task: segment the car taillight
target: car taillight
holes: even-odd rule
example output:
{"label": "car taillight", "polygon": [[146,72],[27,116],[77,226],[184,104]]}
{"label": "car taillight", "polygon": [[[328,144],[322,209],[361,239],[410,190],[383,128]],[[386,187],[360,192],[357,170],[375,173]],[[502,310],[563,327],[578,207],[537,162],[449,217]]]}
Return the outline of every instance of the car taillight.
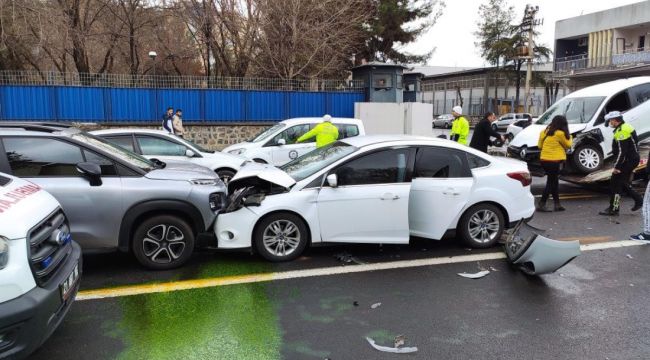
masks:
{"label": "car taillight", "polygon": [[511,178],[520,182],[525,187],[531,184],[532,180],[531,175],[527,172],[514,172],[510,173],[507,173],[507,176]]}

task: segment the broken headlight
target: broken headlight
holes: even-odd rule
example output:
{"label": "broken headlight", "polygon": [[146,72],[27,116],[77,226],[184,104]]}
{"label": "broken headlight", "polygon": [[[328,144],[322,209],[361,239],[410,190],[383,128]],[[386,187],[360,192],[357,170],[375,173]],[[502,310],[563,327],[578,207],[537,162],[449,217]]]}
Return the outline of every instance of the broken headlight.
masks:
{"label": "broken headlight", "polygon": [[4,237],[0,236],[0,270],[4,269],[8,262],[9,258],[9,240]]}

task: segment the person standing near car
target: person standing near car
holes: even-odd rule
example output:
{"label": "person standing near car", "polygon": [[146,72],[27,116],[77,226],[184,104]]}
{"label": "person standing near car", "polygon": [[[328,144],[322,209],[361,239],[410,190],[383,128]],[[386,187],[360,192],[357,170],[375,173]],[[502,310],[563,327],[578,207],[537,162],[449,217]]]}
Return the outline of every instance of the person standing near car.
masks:
{"label": "person standing near car", "polygon": [[500,134],[492,128],[491,124],[497,120],[496,114],[492,112],[488,112],[478,123],[475,127],[473,135],[469,146],[477,150],[487,153],[489,143],[491,143],[490,138],[495,137],[505,141],[504,136]]}
{"label": "person standing near car", "polygon": [[455,118],[452,123],[452,126],[450,134],[450,139],[464,145],[467,145],[467,138],[469,134],[469,130],[470,128],[468,120],[462,115],[462,106],[454,106],[452,109],[452,114]]}
{"label": "person standing near car", "polygon": [[[642,211],[643,219],[643,223],[642,232],[638,234],[629,236],[631,240],[650,241],[650,180],[646,187],[645,193],[643,199]],[[645,173],[646,181],[650,176],[650,169],[647,165],[650,160],[650,155],[649,153],[648,160],[646,163]]]}
{"label": "person standing near car", "polygon": [[177,109],[175,115],[173,116],[172,127],[173,125],[174,134],[182,138],[184,134],[184,130],[182,122],[182,111],[181,109]]}
{"label": "person standing near car", "polygon": [[162,128],[171,134],[174,134],[173,123],[173,108],[169,107],[166,112],[162,117]]}
{"label": "person standing near car", "polygon": [[311,130],[307,132],[301,136],[296,140],[296,144],[310,139],[316,136],[316,148],[320,148],[336,141],[339,135],[337,127],[332,124],[332,119],[330,115],[324,115],[322,122],[317,125]]}
{"label": "person standing near car", "polygon": [[638,138],[635,129],[624,121],[622,113],[618,111],[612,111],[605,115],[605,121],[608,122],[610,127],[614,128],[614,135],[612,147],[615,163],[610,182],[610,199],[608,208],[600,212],[599,215],[612,216],[619,216],[621,192],[624,192],[634,199],[634,205],[631,210],[634,211],[639,210],[643,205],[643,198],[633,190],[630,184],[630,180],[633,172],[640,162],[640,158],[638,150]]}
{"label": "person standing near car", "polygon": [[537,210],[541,212],[549,212],[550,210],[545,206],[549,196],[552,196],[554,201],[554,211],[563,211],[566,209],[561,206],[559,196],[559,175],[563,164],[566,159],[566,151],[572,146],[572,139],[568,127],[568,122],[565,116],[561,115],[557,115],[552,119],[551,123],[545,130],[541,132],[538,141],[538,146],[541,150],[540,157],[540,163],[547,176],[546,185],[541,198],[537,206]]}

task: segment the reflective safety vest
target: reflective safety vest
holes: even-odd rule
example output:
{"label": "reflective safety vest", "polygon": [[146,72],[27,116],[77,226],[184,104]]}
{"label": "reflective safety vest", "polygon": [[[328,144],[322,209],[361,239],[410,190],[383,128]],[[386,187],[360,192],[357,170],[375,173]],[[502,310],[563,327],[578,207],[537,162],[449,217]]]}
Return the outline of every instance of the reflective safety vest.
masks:
{"label": "reflective safety vest", "polygon": [[457,142],[461,144],[467,145],[467,136],[468,138],[470,128],[468,120],[464,116],[460,116],[453,121],[451,130],[450,135],[453,140],[454,135],[458,135]]}
{"label": "reflective safety vest", "polygon": [[329,144],[336,141],[339,135],[338,128],[329,122],[322,122],[296,140],[299,143],[307,140],[313,137],[316,137],[316,147],[319,148]]}

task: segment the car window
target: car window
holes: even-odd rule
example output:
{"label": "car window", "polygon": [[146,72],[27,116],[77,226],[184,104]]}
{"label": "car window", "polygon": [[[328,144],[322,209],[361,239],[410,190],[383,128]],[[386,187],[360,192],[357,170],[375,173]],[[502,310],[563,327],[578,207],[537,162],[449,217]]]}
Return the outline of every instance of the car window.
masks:
{"label": "car window", "polygon": [[472,169],[483,167],[490,165],[490,162],[478,156],[468,153],[466,153],[468,162],[468,166],[471,170]]}
{"label": "car window", "polygon": [[339,140],[351,137],[357,136],[359,135],[359,131],[357,125],[345,124],[335,124],[339,131],[339,134],[338,138]]}
{"label": "car window", "polygon": [[569,124],[580,124],[589,122],[593,117],[596,112],[603,101],[605,97],[582,97],[578,98],[574,97],[565,97],[556,103],[543,114],[541,115],[536,124],[543,125],[549,125],[554,117],[558,115],[565,115]]}
{"label": "car window", "polygon": [[185,156],[186,150],[187,150],[186,146],[164,139],[155,137],[143,136],[137,136],[138,141],[143,154],[143,155],[174,156]]}
{"label": "car window", "polygon": [[104,137],[104,138],[112,143],[130,151],[135,152],[135,150],[133,144],[132,136],[128,135],[129,136],[124,136]]}
{"label": "car window", "polygon": [[117,176],[117,171],[115,165],[113,161],[105,157],[91,151],[84,149],[83,151],[84,157],[86,162],[94,163],[100,166],[101,170],[101,174],[105,176]]}
{"label": "car window", "polygon": [[352,185],[383,184],[407,182],[407,162],[410,149],[404,149],[397,149],[385,150],[366,155],[356,159],[352,160],[336,169],[336,173],[338,178],[338,182],[341,186]]}
{"label": "car window", "polygon": [[[280,139],[284,139],[286,145],[295,144],[297,139],[304,134],[310,130],[310,124],[300,124],[288,128],[277,135],[269,142],[267,146],[277,146]],[[303,142],[304,143],[314,142],[316,137],[312,137],[312,138]]]}
{"label": "car window", "polygon": [[286,125],[282,123],[278,123],[271,127],[267,128],[263,130],[252,138],[247,141],[249,142],[260,142],[265,140],[278,131],[286,126]]}
{"label": "car window", "polygon": [[608,113],[612,111],[616,111],[625,112],[631,108],[629,96],[628,91],[624,91],[611,98],[605,107],[605,113]]}
{"label": "car window", "polygon": [[12,138],[3,138],[5,150],[12,170],[15,175],[21,177],[52,176],[81,176],[76,167],[77,164],[84,161],[80,147],[59,140],[46,138],[30,138],[26,137]]}
{"label": "car window", "polygon": [[632,107],[639,105],[650,99],[650,83],[646,83],[648,84],[643,84],[635,86],[629,89],[630,97],[632,101]]}
{"label": "car window", "polygon": [[415,162],[415,166],[413,178],[452,178],[471,177],[465,153],[459,150],[440,147],[425,147],[418,149]]}

